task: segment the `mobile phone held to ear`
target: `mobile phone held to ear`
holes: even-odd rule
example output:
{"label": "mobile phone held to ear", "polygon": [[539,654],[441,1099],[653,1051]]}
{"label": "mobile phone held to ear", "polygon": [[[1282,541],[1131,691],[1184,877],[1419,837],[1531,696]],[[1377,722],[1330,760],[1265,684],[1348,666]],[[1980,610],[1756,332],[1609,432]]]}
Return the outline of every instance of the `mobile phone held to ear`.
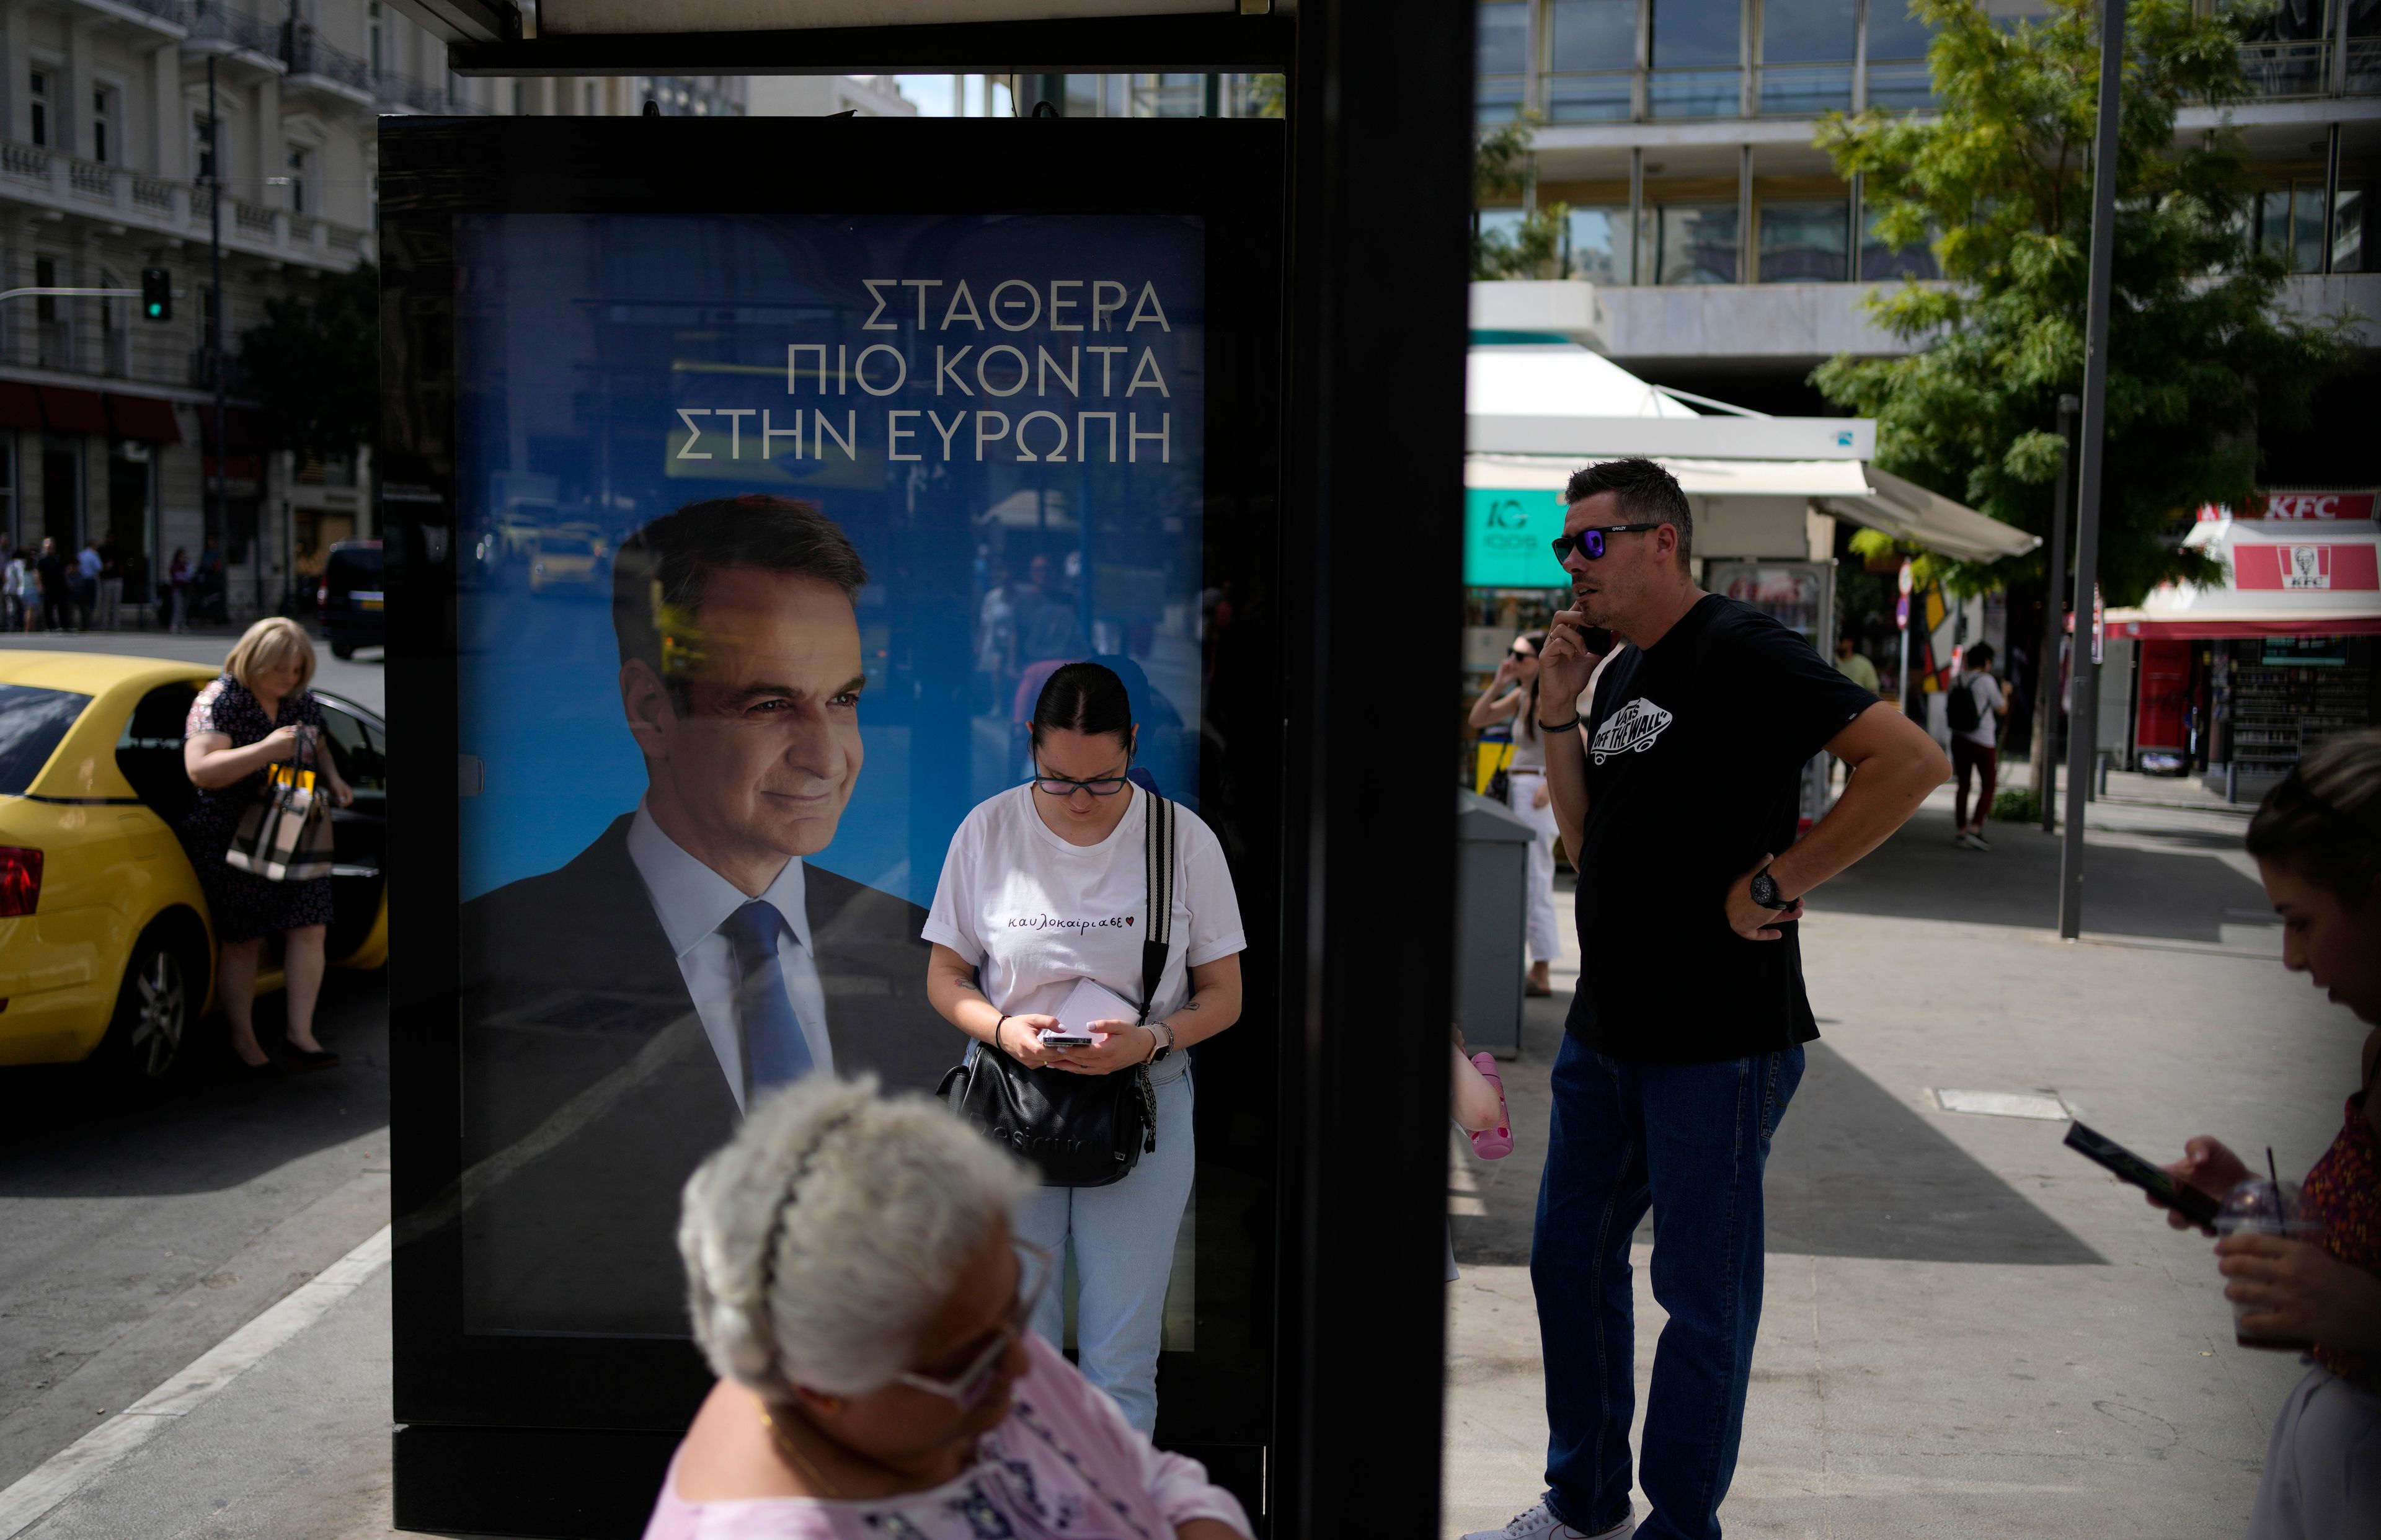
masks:
{"label": "mobile phone held to ear", "polygon": [[1613,631],[1606,628],[1590,627],[1581,629],[1581,632],[1582,642],[1588,652],[1598,655],[1607,655],[1617,648],[1618,642]]}
{"label": "mobile phone held to ear", "polygon": [[2083,1124],[2072,1122],[2064,1141],[2065,1144],[2111,1172],[2120,1179],[2143,1190],[2162,1205],[2178,1211],[2196,1224],[2212,1228],[2220,1212],[2217,1201],[2203,1192],[2178,1182],[2171,1175]]}

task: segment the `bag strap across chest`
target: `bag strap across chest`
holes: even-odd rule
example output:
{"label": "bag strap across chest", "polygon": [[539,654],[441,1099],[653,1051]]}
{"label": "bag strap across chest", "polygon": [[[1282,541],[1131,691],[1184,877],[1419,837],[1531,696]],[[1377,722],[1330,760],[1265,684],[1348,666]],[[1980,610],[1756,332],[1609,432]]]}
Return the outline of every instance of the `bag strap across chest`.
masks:
{"label": "bag strap across chest", "polygon": [[1147,902],[1142,956],[1142,986],[1139,1022],[1146,1025],[1170,954],[1173,898],[1176,880],[1174,806],[1169,801],[1143,790],[1147,802],[1144,848]]}

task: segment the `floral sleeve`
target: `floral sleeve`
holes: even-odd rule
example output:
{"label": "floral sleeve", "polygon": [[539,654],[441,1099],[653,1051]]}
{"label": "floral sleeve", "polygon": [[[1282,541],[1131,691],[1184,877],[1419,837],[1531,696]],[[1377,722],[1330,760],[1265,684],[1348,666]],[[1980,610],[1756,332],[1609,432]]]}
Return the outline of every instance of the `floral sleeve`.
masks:
{"label": "floral sleeve", "polygon": [[186,719],[185,737],[189,739],[210,733],[228,733],[228,728],[218,724],[217,711],[224,691],[223,681],[219,678],[208,683],[196,696]]}

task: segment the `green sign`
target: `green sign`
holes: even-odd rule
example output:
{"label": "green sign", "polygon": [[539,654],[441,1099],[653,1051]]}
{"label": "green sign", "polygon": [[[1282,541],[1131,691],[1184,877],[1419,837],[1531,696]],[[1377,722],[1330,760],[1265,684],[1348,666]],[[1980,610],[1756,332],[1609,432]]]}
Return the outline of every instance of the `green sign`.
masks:
{"label": "green sign", "polygon": [[1551,549],[1551,541],[1561,533],[1566,508],[1557,489],[1517,490],[1466,488],[1464,583],[1472,587],[1546,589],[1568,585],[1569,579]]}

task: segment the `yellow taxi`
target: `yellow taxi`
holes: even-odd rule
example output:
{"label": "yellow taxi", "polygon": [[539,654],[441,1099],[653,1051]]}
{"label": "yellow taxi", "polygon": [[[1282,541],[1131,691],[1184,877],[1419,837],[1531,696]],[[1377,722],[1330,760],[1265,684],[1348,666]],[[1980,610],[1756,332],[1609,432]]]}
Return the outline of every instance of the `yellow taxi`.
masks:
{"label": "yellow taxi", "polygon": [[562,592],[592,593],[604,590],[608,581],[603,569],[604,548],[599,538],[577,529],[549,529],[541,532],[527,546],[529,589],[533,595]]}
{"label": "yellow taxi", "polygon": [[[175,831],[194,793],[182,766],[183,727],[195,693],[220,671],[202,665],[119,655],[0,650],[0,1066],[88,1061],[119,1090],[135,1095],[163,1086],[213,998],[215,946],[204,894]],[[374,712],[317,688],[326,735],[344,777],[356,788],[354,806],[333,811],[335,914],[326,947],[333,965],[370,971],[386,961],[385,725]],[[261,973],[260,990],[281,987],[277,966]]]}

